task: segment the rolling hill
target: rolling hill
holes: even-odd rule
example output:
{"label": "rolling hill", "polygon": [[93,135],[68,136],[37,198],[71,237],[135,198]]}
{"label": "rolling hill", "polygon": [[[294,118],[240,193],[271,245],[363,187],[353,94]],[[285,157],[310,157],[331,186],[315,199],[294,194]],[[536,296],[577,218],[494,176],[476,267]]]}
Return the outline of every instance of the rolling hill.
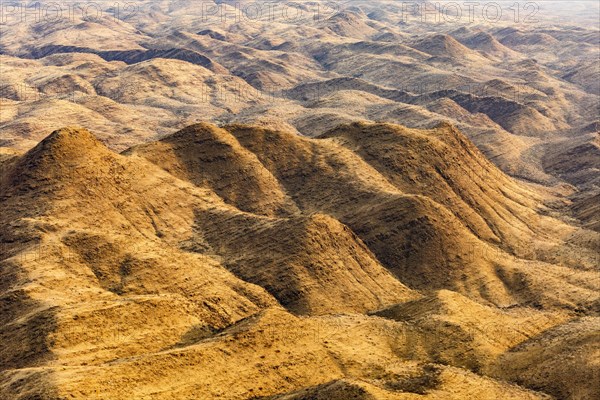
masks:
{"label": "rolling hill", "polygon": [[[548,194],[513,180],[494,167],[456,128],[446,124],[428,132],[387,124],[345,124],[313,140],[292,133],[242,125],[196,124],[156,142],[133,147],[122,154],[114,153],[85,129],[65,128],[54,132],[27,153],[3,151],[0,187],[2,220],[2,338],[19,338],[20,346],[3,347],[0,391],[11,398],[99,397],[122,398],[145,395],[154,398],[184,398],[195,392],[209,398],[341,398],[352,395],[386,400],[424,395],[428,398],[496,398],[499,392],[526,399],[596,390],[581,383],[597,370],[590,358],[579,370],[580,380],[567,384],[564,368],[536,350],[536,343],[553,343],[553,329],[570,339],[551,345],[556,357],[574,342],[594,346],[594,335],[580,326],[589,326],[598,310],[598,289],[592,266],[599,235],[547,216],[542,205]],[[508,238],[512,235],[536,245],[535,254],[527,254]],[[548,376],[529,367],[547,362]]]}

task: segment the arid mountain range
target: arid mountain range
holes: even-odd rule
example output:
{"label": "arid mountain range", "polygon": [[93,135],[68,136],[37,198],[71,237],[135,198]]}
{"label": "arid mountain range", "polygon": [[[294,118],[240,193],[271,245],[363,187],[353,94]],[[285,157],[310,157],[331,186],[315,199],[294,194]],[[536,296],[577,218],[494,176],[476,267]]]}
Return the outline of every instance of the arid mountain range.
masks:
{"label": "arid mountain range", "polygon": [[549,215],[554,211],[542,204],[553,198],[502,173],[454,127],[446,123],[426,132],[387,124],[358,123],[341,126],[313,139],[289,132],[239,125],[196,124],[156,142],[135,146],[121,155],[111,151],[86,130],[69,128],[56,131],[27,153],[4,156],[1,189],[3,260],[2,341],[19,344],[3,347],[2,391],[17,398],[158,398],[215,398],[248,398],[278,395],[282,398],[305,398],[304,390],[326,398],[345,398],[347,390],[366,398],[409,398],[417,393],[432,398],[496,398],[507,391],[515,398],[596,396],[598,321],[600,283],[596,278],[599,235]]}
{"label": "arid mountain range", "polygon": [[600,227],[599,50],[598,3],[584,2],[497,3],[502,16],[486,5],[460,15],[448,3],[377,1],[328,2],[170,1],[118,3],[103,0],[83,7],[73,3],[58,16],[51,2],[3,6],[0,21],[0,400],[115,399],[276,399],[280,400],[415,399],[600,399]]}

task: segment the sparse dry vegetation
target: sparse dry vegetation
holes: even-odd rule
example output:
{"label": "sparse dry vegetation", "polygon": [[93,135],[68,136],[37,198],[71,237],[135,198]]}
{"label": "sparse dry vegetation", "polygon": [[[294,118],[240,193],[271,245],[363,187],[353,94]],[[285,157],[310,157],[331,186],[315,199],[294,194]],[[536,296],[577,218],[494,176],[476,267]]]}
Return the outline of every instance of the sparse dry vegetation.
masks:
{"label": "sparse dry vegetation", "polygon": [[[598,100],[598,45],[597,4],[546,2],[535,23],[514,20],[511,13],[496,21],[424,23],[419,9],[406,16],[400,3],[386,0],[342,3],[300,2],[276,7],[301,7],[304,21],[277,15],[244,16],[251,2],[206,2],[195,8],[188,2],[138,2],[131,8],[101,0],[102,18],[83,17],[75,10],[68,19],[25,21],[2,8],[0,36],[0,400],[132,399],[375,400],[555,399],[588,400],[600,398],[600,250]],[[237,18],[219,16],[239,10]]]}

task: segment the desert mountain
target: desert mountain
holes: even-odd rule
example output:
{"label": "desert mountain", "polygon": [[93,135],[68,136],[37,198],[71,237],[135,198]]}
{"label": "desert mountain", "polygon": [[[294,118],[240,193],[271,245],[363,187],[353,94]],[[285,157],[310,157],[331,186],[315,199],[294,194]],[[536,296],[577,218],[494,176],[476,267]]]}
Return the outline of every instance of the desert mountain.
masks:
{"label": "desert mountain", "polygon": [[[529,356],[512,348],[544,336],[546,329],[566,330],[574,342],[586,334],[575,328],[597,313],[597,290],[590,269],[598,236],[540,214],[544,193],[508,178],[487,160],[457,129],[447,124],[426,132],[393,125],[366,123],[340,126],[313,140],[293,133],[240,125],[220,127],[199,123],[158,141],[132,148],[121,155],[113,152],[86,130],[68,127],[54,132],[27,153],[4,152],[1,160],[2,256],[2,337],[17,333],[22,346],[6,348],[2,354],[1,391],[17,399],[35,395],[47,398],[68,393],[88,398],[98,391],[119,399],[146,392],[154,398],[183,398],[200,384],[205,397],[342,398],[348,393],[375,398],[401,398],[407,393],[420,393],[432,398],[447,398],[449,392],[492,398],[506,389],[516,398],[542,398],[546,395],[496,381],[507,379],[548,394],[567,393],[554,383],[565,375],[558,368],[552,378],[509,374],[502,365],[517,356],[522,364]],[[248,381],[234,390],[223,390],[246,374],[237,368],[249,363],[260,369],[263,382],[259,388]],[[520,253],[510,235],[539,244],[536,255]],[[129,380],[127,391],[111,392],[118,387]],[[456,157],[465,160],[458,170],[453,171]],[[583,380],[596,367],[580,371]],[[552,257],[561,252],[560,264]],[[371,339],[358,344],[364,334]]]}
{"label": "desert mountain", "polygon": [[390,0],[340,2],[146,1],[125,4],[99,0],[88,6],[44,1],[1,7],[0,16],[0,400],[135,399],[313,400],[498,399],[582,400],[599,398],[600,238],[598,108],[598,4],[584,1],[500,4],[502,15],[492,19],[496,3],[457,15],[452,5],[425,1],[401,4]]}
{"label": "desert mountain", "polygon": [[413,47],[416,49],[432,56],[441,58],[442,59],[452,59],[460,62],[469,61],[476,61],[481,58],[478,54],[467,47],[463,45],[451,36],[444,34],[438,34],[425,38],[418,42]]}
{"label": "desert mountain", "polygon": [[[573,5],[568,12],[550,4],[546,18],[557,13],[581,26],[553,25],[553,19],[539,25],[521,24],[517,26],[504,18],[501,23],[456,28],[455,23],[429,24],[423,8],[405,10],[389,1],[381,0],[375,3],[359,1],[350,5],[323,3],[276,5],[271,9],[239,3],[218,2],[194,9],[181,2],[171,6],[148,1],[124,10],[102,1],[97,4],[104,12],[92,19],[73,12],[73,18],[53,24],[43,21],[20,24],[13,14],[7,15],[0,50],[4,80],[0,86],[2,145],[28,151],[49,132],[63,127],[62,119],[97,131],[110,147],[119,150],[172,133],[201,119],[217,123],[253,123],[316,136],[338,125],[363,120],[394,123],[417,128],[430,128],[445,120],[459,127],[499,168],[513,176],[547,185],[560,186],[562,179],[541,164],[546,143],[568,138],[565,132],[576,131],[597,118],[598,92],[594,90],[597,53],[593,28],[581,9]],[[313,100],[344,90],[365,91],[389,101],[377,107],[368,95],[345,94],[354,102],[352,107]],[[308,104],[293,94],[313,87]],[[435,9],[435,3],[422,2],[421,7]],[[459,110],[448,108],[448,100],[458,104]],[[14,38],[31,37],[31,41]]]}

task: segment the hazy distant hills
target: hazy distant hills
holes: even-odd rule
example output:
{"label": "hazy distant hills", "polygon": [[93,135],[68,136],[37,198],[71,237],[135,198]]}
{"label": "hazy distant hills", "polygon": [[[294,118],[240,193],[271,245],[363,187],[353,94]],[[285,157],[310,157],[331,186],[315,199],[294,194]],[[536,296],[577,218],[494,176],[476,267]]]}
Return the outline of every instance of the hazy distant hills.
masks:
{"label": "hazy distant hills", "polygon": [[[19,347],[2,347],[1,391],[13,398],[91,397],[98,391],[111,398],[127,398],[145,393],[154,398],[183,398],[196,391],[209,398],[250,398],[254,396],[301,396],[300,391],[331,399],[355,392],[384,399],[420,393],[432,398],[494,398],[507,391],[514,398],[547,398],[529,388],[563,397],[583,388],[595,396],[597,388],[586,383],[598,372],[592,357],[583,351],[568,364],[577,381],[564,372],[566,367],[535,353],[535,342],[552,343],[550,329],[571,337],[551,351],[560,358],[582,343],[593,348],[599,289],[594,274],[599,235],[550,217],[539,205],[551,197],[500,172],[455,128],[445,124],[427,132],[394,125],[362,123],[343,125],[313,140],[288,132],[238,125],[221,128],[207,124],[193,125],[162,140],[134,147],[121,155],[109,150],[85,129],[69,128],[56,131],[25,154],[7,154],[1,159],[2,277],[2,338],[19,337]],[[543,373],[534,373],[540,362],[549,362]],[[531,372],[522,375],[516,365]]]}
{"label": "hazy distant hills", "polygon": [[[2,25],[1,53],[3,80],[0,90],[3,111],[0,120],[3,146],[29,149],[49,131],[61,127],[59,114],[93,129],[116,150],[169,133],[199,120],[218,122],[249,122],[296,130],[311,137],[339,124],[359,120],[399,123],[415,127],[431,127],[445,119],[459,126],[490,159],[513,176],[548,184],[557,184],[556,173],[545,170],[542,164],[546,140],[569,132],[580,133],[597,115],[599,94],[597,88],[598,53],[593,24],[577,28],[555,24],[550,11],[536,24],[506,20],[493,24],[421,23],[418,13],[411,17],[391,2],[380,2],[380,8],[365,1],[350,6],[321,4],[259,11],[246,3],[212,5],[207,3],[191,11],[183,2],[168,6],[163,3],[143,3],[131,9],[119,10],[106,6],[101,18],[82,18],[78,13],[55,24],[47,21],[19,23],[15,16]],[[330,99],[331,94],[348,90],[367,92],[383,99],[350,95],[347,102]],[[305,93],[301,99],[295,95],[300,89]]]}

